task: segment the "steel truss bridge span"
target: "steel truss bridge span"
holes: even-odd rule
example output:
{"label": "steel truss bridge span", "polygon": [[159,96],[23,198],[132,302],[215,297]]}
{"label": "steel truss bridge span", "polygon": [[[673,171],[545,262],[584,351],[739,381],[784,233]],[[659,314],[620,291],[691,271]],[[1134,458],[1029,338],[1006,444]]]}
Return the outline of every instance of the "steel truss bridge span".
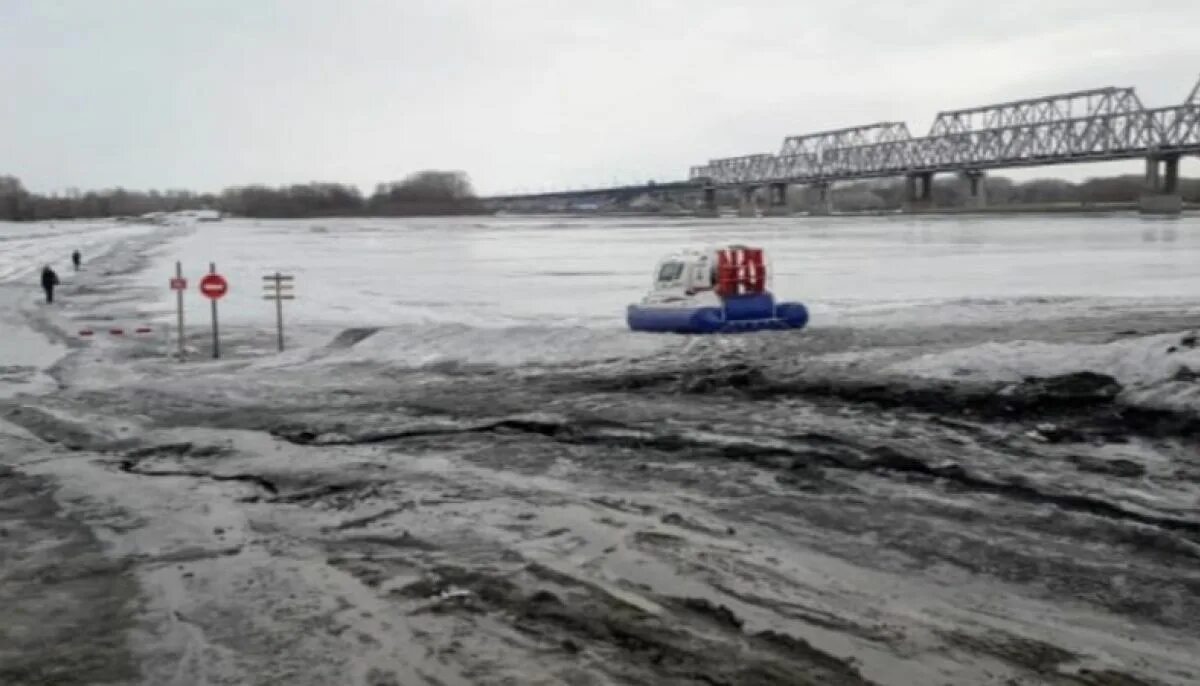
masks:
{"label": "steel truss bridge span", "polygon": [[717,159],[690,169],[689,181],[701,186],[756,186],[774,184],[827,184],[836,181],[907,175],[926,175],[944,172],[978,172],[990,169],[1140,158],[1169,160],[1185,154],[1200,154],[1200,80],[1185,101],[1178,105],[1152,109],[1145,108],[1133,88],[1107,87],[938,113],[926,136],[912,136],[904,122],[887,122],[787,137],[777,154],[764,153]]}

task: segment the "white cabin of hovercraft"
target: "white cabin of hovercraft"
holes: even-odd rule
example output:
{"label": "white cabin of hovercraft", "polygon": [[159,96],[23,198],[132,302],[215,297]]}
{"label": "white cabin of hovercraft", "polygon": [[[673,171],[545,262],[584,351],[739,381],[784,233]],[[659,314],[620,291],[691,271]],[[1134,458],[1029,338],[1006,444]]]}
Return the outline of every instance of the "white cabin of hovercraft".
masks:
{"label": "white cabin of hovercraft", "polygon": [[656,266],[653,287],[653,291],[667,293],[672,292],[683,295],[711,289],[715,278],[715,263],[710,257],[708,251],[696,249],[690,249],[674,253],[661,259]]}
{"label": "white cabin of hovercraft", "polygon": [[[684,249],[670,254],[660,259],[655,268],[652,288],[646,302],[665,302],[686,299],[695,302],[698,298],[707,301],[719,302],[717,291],[719,274],[718,268],[722,251],[728,256],[756,249],[741,245],[723,245],[701,248]],[[762,266],[766,288],[769,288],[771,270],[765,262]]]}

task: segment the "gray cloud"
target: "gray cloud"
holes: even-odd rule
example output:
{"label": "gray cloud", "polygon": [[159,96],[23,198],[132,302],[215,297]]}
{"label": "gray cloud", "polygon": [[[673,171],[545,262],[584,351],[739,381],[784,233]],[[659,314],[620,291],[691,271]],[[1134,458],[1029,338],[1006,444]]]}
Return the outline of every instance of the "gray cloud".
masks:
{"label": "gray cloud", "polygon": [[[1200,42],[1194,41],[1200,2],[1167,0],[1139,5],[1104,0],[1014,1],[987,6],[959,1],[806,3],[649,0],[506,1],[424,0],[354,2],[115,0],[22,3],[0,0],[0,80],[3,172],[15,173],[37,190],[100,186],[216,188],[255,181],[274,184],[323,179],[369,185],[425,167],[466,169],[483,191],[606,183],[616,179],[680,177],[690,165],[712,157],[776,150],[784,135],[885,119],[902,119],[918,132],[927,128],[937,110],[1103,85],[1136,85],[1148,106],[1180,101],[1200,73]],[[1086,167],[1071,174],[1100,173],[1101,167]]]}

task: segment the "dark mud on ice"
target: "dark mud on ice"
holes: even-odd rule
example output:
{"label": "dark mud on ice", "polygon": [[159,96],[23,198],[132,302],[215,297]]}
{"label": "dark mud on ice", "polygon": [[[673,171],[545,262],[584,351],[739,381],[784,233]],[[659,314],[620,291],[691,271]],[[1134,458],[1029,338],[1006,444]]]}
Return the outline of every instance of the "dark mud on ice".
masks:
{"label": "dark mud on ice", "polygon": [[44,479],[26,476],[0,465],[0,597],[3,621],[0,625],[0,684],[60,684],[129,683],[140,676],[127,642],[127,633],[135,623],[131,605],[139,591],[124,562],[108,558],[87,525],[65,514],[53,499],[53,487]]}

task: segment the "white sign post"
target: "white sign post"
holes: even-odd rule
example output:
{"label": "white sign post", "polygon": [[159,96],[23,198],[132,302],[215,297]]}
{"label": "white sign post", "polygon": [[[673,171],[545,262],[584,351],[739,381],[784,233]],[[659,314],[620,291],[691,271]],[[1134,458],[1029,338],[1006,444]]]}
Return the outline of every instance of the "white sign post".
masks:
{"label": "white sign post", "polygon": [[187,287],[187,282],[182,273],[181,262],[176,261],[176,276],[170,280],[170,288],[177,292],[177,303],[178,349],[179,359],[183,361],[185,354],[184,323],[184,292]]}
{"label": "white sign post", "polygon": [[277,339],[278,351],[282,352],[285,348],[284,341],[283,312],[282,300],[294,300],[295,296],[292,290],[294,285],[294,277],[277,272],[263,277],[265,290],[264,299],[269,300],[274,300],[276,304],[277,324]]}

